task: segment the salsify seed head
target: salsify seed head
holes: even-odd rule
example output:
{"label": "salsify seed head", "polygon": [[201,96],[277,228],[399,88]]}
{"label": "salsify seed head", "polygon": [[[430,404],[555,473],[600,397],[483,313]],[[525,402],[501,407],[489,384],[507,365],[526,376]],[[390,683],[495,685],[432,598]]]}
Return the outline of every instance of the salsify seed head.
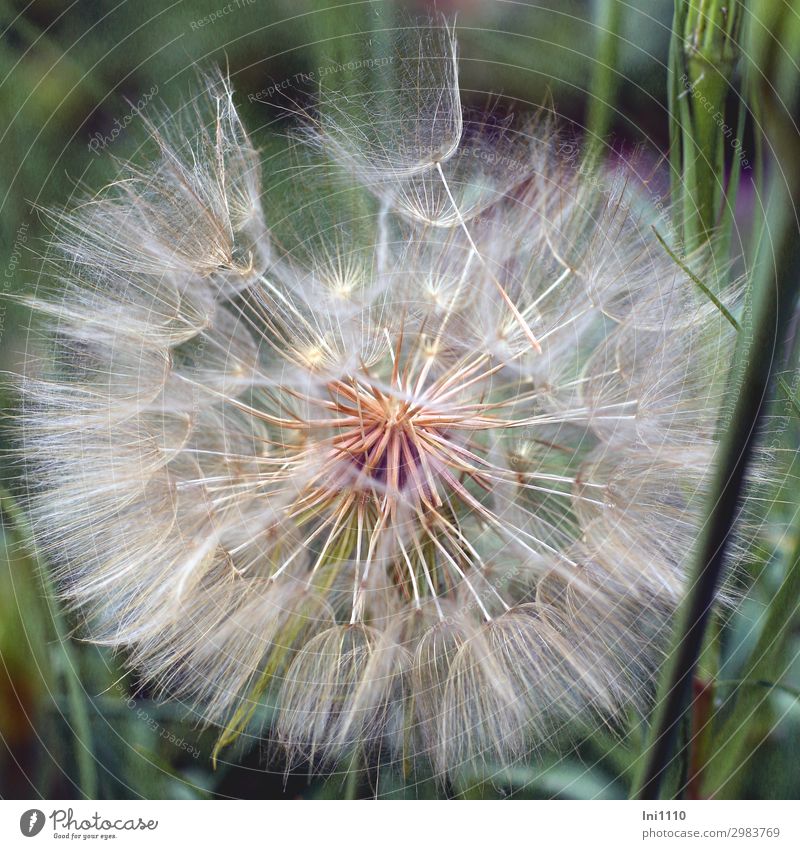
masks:
{"label": "salsify seed head", "polygon": [[[331,763],[357,750],[427,763],[443,775],[468,762],[504,763],[645,704],[699,522],[733,332],[727,319],[662,248],[650,225],[662,225],[627,172],[583,169],[561,154],[552,123],[539,116],[517,129],[461,109],[454,33],[447,25],[402,29],[389,62],[363,63],[363,75],[338,94],[324,91],[299,136],[291,183],[263,193],[259,157],[241,126],[226,79],[211,79],[187,118],[169,118],[153,130],[159,157],[148,167],[131,166],[109,190],[59,217],[42,293],[30,302],[50,319],[36,374],[23,379],[23,442],[38,538],[54,562],[64,595],[83,613],[89,638],[125,651],[130,666],[166,693],[196,702],[228,743],[244,730],[264,699],[276,705],[271,737],[291,755]],[[294,191],[300,210],[286,216],[280,202]]]}

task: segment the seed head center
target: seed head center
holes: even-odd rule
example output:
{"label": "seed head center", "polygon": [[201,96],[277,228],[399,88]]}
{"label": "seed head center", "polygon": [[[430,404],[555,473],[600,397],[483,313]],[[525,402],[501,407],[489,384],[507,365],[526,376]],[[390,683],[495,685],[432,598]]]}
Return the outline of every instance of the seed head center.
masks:
{"label": "seed head center", "polygon": [[339,426],[334,437],[335,480],[355,482],[361,489],[371,492],[376,500],[401,497],[411,498],[418,503],[429,498],[435,487],[433,477],[436,440],[443,438],[439,428],[427,421],[426,404],[356,381],[331,387]]}

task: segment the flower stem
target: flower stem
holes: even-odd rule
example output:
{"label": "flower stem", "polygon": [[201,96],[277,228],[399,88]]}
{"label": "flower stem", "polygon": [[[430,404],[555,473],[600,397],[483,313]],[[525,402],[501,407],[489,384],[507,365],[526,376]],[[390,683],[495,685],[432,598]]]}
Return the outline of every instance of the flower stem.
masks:
{"label": "flower stem", "polygon": [[685,249],[689,253],[707,242],[717,226],[724,196],[725,140],[733,133],[726,123],[725,105],[738,55],[738,38],[741,17],[739,0],[676,0],[670,53],[669,93],[671,120],[671,160],[673,169],[674,197],[682,199],[680,216]]}
{"label": "flower stem", "polygon": [[775,212],[775,240],[787,261],[783,268],[766,257],[754,294],[754,322],[749,357],[740,386],[730,425],[720,444],[717,468],[709,496],[710,507],[689,576],[689,591],[679,611],[674,647],[667,662],[659,691],[657,707],[643,766],[634,787],[634,797],[657,798],[661,782],[669,765],[677,731],[688,705],[692,678],[725,560],[725,555],[754,441],[781,340],[788,323],[800,279],[800,262],[785,257],[797,235],[793,219],[785,208]]}
{"label": "flower stem", "polygon": [[774,688],[743,686],[755,682],[777,682],[786,672],[790,663],[784,655],[785,644],[794,618],[800,608],[800,514],[797,515],[794,528],[794,544],[787,562],[784,579],[769,606],[762,632],[742,674],[742,679],[730,697],[736,699],[734,708],[714,734],[714,754],[707,764],[703,788],[704,796],[738,798],[737,788],[745,774],[744,766],[754,752],[747,751],[753,719],[766,705]]}
{"label": "flower stem", "polygon": [[[794,209],[800,193],[800,170],[796,156],[797,132],[781,100],[769,98],[770,80],[763,76],[761,93],[764,99],[767,136],[783,172],[777,169],[771,180],[766,233],[757,256],[752,291],[752,319],[747,326],[747,358],[738,385],[729,425],[721,440],[717,456],[717,465],[709,494],[707,515],[689,573],[688,592],[679,610],[672,649],[663,670],[653,722],[632,795],[644,799],[658,798],[665,775],[672,761],[678,731],[690,706],[692,681],[725,560],[725,556],[758,427],[800,286],[800,252],[797,248],[798,227]],[[756,47],[748,52],[757,72],[767,60],[771,51]]]}
{"label": "flower stem", "polygon": [[586,126],[588,141],[586,155],[587,161],[593,161],[598,157],[611,127],[621,76],[619,69],[620,28],[622,21],[623,3],[619,0],[598,0],[596,28],[597,34],[597,55],[593,71]]}

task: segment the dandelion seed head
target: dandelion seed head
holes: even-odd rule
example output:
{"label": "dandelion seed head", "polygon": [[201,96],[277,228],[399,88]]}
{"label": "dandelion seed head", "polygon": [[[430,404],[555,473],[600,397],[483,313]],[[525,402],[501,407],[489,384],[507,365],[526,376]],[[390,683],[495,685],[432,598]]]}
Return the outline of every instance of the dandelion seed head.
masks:
{"label": "dandelion seed head", "polygon": [[[660,223],[627,173],[585,173],[560,156],[553,123],[539,117],[520,128],[471,120],[460,103],[455,35],[446,24],[401,29],[390,63],[370,66],[369,87],[323,93],[302,136],[314,167],[294,171],[308,230],[287,241],[276,199],[262,191],[258,157],[237,116],[229,82],[212,79],[190,115],[151,125],[159,159],[148,167],[131,166],[110,189],[56,220],[54,247],[35,306],[49,323],[37,373],[22,380],[23,445],[38,538],[52,559],[65,596],[83,615],[90,638],[125,651],[130,664],[167,694],[196,702],[227,743],[248,728],[258,704],[269,698],[277,706],[272,738],[291,755],[329,764],[360,750],[429,764],[442,775],[473,762],[504,764],[645,704],[699,523],[732,338],[731,326],[659,245],[650,225]],[[357,212],[336,222],[336,202],[358,194]],[[319,174],[334,175],[332,192],[313,190]]]}

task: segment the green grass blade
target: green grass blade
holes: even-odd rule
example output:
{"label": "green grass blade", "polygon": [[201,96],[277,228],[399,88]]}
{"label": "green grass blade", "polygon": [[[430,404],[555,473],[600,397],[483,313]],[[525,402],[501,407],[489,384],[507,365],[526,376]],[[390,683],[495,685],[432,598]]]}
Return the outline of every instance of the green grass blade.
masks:
{"label": "green grass blade", "polygon": [[26,549],[37,563],[45,599],[64,662],[64,676],[71,723],[70,729],[74,736],[74,747],[80,790],[88,798],[93,799],[98,797],[98,780],[86,694],[79,675],[79,665],[77,655],[70,641],[68,628],[59,604],[54,586],[48,570],[42,562],[29,527],[20,509],[9,493],[0,489],[0,510],[10,518],[18,543]]}

